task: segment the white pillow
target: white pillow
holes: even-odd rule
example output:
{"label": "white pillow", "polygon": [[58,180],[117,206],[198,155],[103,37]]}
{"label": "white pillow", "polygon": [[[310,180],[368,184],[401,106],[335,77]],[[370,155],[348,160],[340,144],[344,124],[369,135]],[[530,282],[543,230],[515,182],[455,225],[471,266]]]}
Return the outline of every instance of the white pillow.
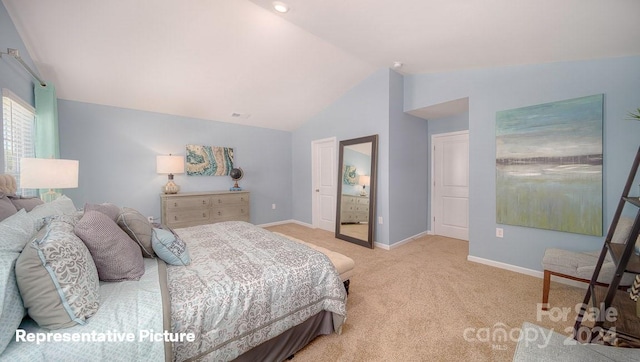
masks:
{"label": "white pillow", "polygon": [[34,236],[37,231],[36,224],[31,216],[23,209],[0,222],[0,235],[3,235],[0,239],[0,250],[20,253],[30,238]]}
{"label": "white pillow", "polygon": [[15,271],[15,263],[20,254],[12,251],[0,250],[0,356],[14,336],[17,329],[26,313],[20,293],[18,288]]}
{"label": "white pillow", "polygon": [[77,210],[72,200],[66,196],[62,195],[54,201],[37,206],[30,211],[29,214],[32,218],[38,222],[46,218],[59,215],[69,215],[76,214]]}

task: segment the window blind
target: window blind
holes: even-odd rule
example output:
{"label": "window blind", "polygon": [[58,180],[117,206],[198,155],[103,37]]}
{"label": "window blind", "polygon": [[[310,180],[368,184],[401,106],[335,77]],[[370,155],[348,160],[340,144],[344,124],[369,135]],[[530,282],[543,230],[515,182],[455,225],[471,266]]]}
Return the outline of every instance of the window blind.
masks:
{"label": "window blind", "polygon": [[19,160],[23,157],[35,157],[34,144],[34,135],[35,111],[33,107],[8,90],[3,89],[2,93],[3,107],[3,134],[4,156],[4,173],[12,175],[16,178],[19,193],[24,196],[37,196],[37,190],[33,189],[20,189],[20,177]]}

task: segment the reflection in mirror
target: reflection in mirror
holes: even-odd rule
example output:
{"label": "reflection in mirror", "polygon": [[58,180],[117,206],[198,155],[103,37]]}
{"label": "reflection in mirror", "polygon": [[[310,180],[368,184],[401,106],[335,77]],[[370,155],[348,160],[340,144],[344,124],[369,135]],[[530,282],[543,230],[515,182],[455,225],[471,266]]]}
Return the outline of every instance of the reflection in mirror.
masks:
{"label": "reflection in mirror", "polygon": [[341,141],[339,153],[339,171],[336,228],[336,238],[349,241],[364,246],[373,248],[375,224],[376,188],[377,152],[378,135],[373,135],[354,139]]}

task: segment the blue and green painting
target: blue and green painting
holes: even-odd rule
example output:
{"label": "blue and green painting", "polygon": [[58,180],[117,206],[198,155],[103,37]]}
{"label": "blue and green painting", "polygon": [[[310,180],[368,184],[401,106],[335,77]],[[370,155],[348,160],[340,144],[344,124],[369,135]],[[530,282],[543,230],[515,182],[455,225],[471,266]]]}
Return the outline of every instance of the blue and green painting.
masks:
{"label": "blue and green painting", "polygon": [[603,94],[496,112],[496,196],[497,223],[601,236],[603,232],[602,207],[602,169],[603,153],[602,148]]}
{"label": "blue and green painting", "polygon": [[186,165],[187,175],[220,176],[228,175],[233,167],[234,154],[232,148],[224,147],[193,145],[186,145]]}

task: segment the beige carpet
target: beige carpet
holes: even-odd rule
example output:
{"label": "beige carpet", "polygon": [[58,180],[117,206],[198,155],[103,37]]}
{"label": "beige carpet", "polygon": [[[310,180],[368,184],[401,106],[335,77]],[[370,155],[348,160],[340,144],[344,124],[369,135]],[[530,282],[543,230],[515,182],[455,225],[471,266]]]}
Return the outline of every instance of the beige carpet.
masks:
{"label": "beige carpet", "polygon": [[294,362],[313,361],[512,361],[516,343],[515,338],[500,339],[500,333],[506,332],[517,338],[520,327],[526,321],[569,335],[575,316],[575,306],[583,300],[584,290],[552,282],[549,301],[552,307],[570,308],[571,312],[564,322],[559,309],[552,309],[556,322],[546,315],[538,319],[537,305],[541,300],[542,279],[467,261],[468,242],[436,236],[426,236],[407,243],[392,250],[369,249],[334,238],[333,233],[292,224],[287,224],[267,228],[340,252],[354,259],[356,264],[355,273],[351,280],[347,320],[341,335],[321,336],[295,355]]}

